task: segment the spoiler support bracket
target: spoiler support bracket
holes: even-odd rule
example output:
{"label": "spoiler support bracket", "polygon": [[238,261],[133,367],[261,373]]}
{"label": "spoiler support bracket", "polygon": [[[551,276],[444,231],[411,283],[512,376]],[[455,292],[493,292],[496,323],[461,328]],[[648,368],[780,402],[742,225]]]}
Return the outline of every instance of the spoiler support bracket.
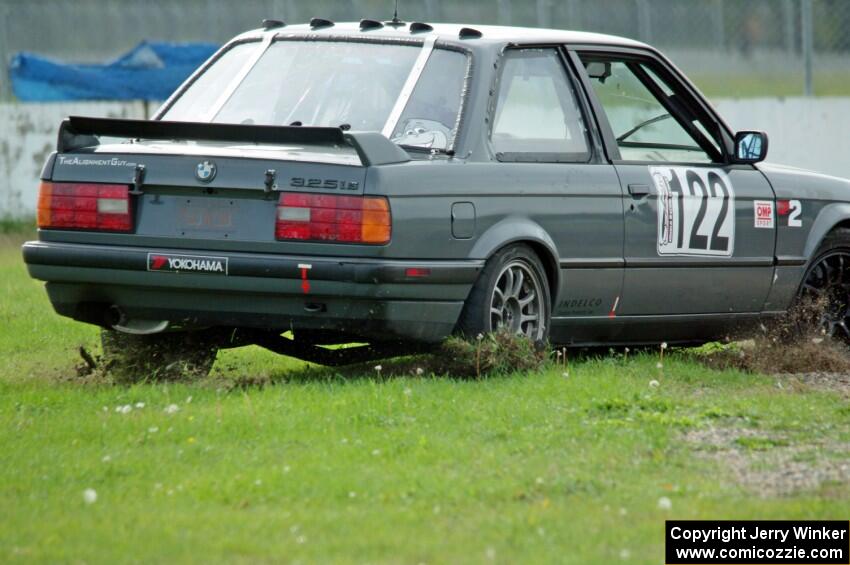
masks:
{"label": "spoiler support bracket", "polygon": [[265,171],[264,185],[266,194],[271,194],[277,187],[276,181],[276,177],[277,173],[275,169],[269,169]]}
{"label": "spoiler support bracket", "polygon": [[146,168],[144,164],[137,164],[134,171],[133,184],[133,189],[128,194],[135,195],[140,195],[144,194],[143,189],[144,180],[146,171]]}

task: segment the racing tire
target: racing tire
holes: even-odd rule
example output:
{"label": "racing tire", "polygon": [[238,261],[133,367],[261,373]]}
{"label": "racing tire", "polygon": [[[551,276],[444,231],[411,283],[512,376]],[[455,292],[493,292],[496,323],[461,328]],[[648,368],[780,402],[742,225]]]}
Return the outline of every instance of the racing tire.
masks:
{"label": "racing tire", "polygon": [[850,345],[850,228],[836,228],[828,234],[821,243],[804,275],[796,300],[789,314],[792,323],[788,325],[794,329],[796,334],[815,331]]}
{"label": "racing tire", "polygon": [[102,365],[117,380],[128,382],[136,382],[146,380],[176,380],[184,378],[200,378],[208,375],[214,363],[219,348],[217,339],[211,333],[202,331],[182,332],[171,332],[149,335],[134,335],[113,330],[101,329]]}
{"label": "racing tire", "polygon": [[544,343],[548,341],[551,319],[551,296],[544,267],[540,259],[530,246],[523,244],[517,244],[503,248],[488,259],[483,270],[472,288],[463,308],[458,326],[459,332],[468,339],[503,329],[519,335],[524,335],[536,343]]}

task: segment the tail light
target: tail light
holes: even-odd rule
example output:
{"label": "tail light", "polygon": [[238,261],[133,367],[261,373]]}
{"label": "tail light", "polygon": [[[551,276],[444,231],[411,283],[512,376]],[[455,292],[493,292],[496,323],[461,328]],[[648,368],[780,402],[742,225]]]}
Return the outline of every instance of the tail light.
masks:
{"label": "tail light", "polygon": [[388,244],[391,237],[391,218],[388,200],[383,197],[360,197],[302,193],[285,193],[279,197],[275,234],[278,240],[324,241],[351,243],[376,244]]}
{"label": "tail light", "polygon": [[128,185],[77,183],[62,183],[42,182],[40,186],[37,212],[39,229],[73,229],[99,231],[127,232],[132,230],[133,224]]}

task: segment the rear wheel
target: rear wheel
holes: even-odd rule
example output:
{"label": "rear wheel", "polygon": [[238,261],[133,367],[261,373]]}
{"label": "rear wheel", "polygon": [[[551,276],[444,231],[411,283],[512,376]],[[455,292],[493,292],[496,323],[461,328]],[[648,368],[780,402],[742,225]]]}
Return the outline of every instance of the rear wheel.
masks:
{"label": "rear wheel", "polygon": [[830,233],[821,244],[814,260],[805,275],[796,306],[800,312],[797,317],[808,325],[830,336],[850,344],[850,230],[840,228]]}
{"label": "rear wheel", "polygon": [[551,314],[551,299],[544,268],[537,254],[528,245],[518,244],[503,249],[489,259],[470,293],[462,312],[459,327],[463,334],[470,337],[503,329],[515,334],[523,335],[536,342],[542,342],[548,339]]}
{"label": "rear wheel", "polygon": [[208,375],[214,363],[218,349],[218,338],[210,332],[201,331],[185,332],[173,332],[148,335],[136,335],[103,329],[101,333],[104,367],[120,380],[135,381],[148,379],[163,380],[175,380],[186,377],[196,378]]}

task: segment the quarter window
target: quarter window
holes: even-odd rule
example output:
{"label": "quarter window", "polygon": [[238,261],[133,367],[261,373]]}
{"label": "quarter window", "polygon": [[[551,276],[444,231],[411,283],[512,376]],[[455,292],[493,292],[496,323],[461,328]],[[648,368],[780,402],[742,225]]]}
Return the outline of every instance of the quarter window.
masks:
{"label": "quarter window", "polygon": [[508,51],[505,55],[491,137],[494,148],[503,160],[567,161],[587,161],[590,156],[586,127],[563,63],[558,53],[553,49],[525,49]]}

